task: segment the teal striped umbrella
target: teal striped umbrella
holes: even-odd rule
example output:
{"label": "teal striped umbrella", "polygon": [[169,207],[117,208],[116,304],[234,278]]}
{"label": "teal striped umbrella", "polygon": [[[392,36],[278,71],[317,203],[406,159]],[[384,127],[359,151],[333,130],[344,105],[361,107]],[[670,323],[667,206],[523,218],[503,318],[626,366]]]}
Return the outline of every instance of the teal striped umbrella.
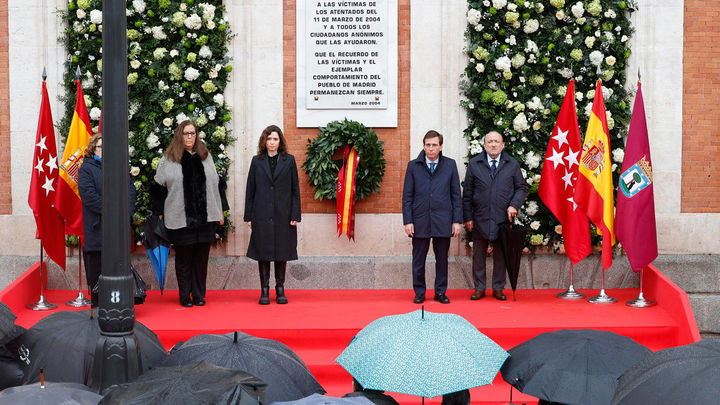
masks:
{"label": "teal striped umbrella", "polygon": [[342,366],[365,388],[415,395],[428,398],[475,387],[491,384],[509,354],[460,315],[448,313],[435,313],[418,310],[410,313],[383,317],[374,321],[361,330],[336,360]]}

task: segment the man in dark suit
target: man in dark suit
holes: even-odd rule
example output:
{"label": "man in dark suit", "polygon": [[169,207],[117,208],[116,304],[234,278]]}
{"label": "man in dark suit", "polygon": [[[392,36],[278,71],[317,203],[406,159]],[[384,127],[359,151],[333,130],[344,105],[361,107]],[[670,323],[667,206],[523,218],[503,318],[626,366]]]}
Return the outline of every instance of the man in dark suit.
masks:
{"label": "man in dark suit", "polygon": [[[502,151],[504,147],[503,137],[500,133],[493,131],[485,135],[484,146],[485,151],[471,159],[468,165],[463,189],[463,215],[466,227],[472,232],[473,244],[473,278],[475,290],[471,297],[472,300],[479,300],[485,296],[486,281],[486,256],[489,243],[497,239],[500,227],[504,226],[518,214],[518,210],[524,202],[528,188],[517,160]],[[506,300],[504,291],[506,269],[501,244],[495,243],[493,247],[493,271],[492,282],[493,296],[499,300]]]}
{"label": "man in dark suit", "polygon": [[436,260],[435,300],[445,304],[450,302],[445,293],[447,289],[448,257],[451,236],[457,237],[461,231],[462,211],[462,203],[458,173],[455,161],[442,155],[443,136],[434,130],[429,130],[423,138],[423,150],[416,159],[408,162],[403,189],[403,219],[406,234],[412,238],[412,263],[413,285],[415,295],[413,303],[424,303],[426,290],[425,277],[425,263],[431,240]]}

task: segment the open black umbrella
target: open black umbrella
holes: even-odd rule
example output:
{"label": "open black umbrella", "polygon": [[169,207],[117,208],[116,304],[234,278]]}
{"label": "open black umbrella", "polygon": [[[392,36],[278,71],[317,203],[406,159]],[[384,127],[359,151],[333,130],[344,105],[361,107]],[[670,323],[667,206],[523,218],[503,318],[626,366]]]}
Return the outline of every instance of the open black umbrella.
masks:
{"label": "open black umbrella", "polygon": [[586,329],[580,330],[563,330],[541,334],[509,350],[511,356],[500,370],[504,380],[522,392],[549,401],[570,404],[599,405],[607,405],[612,398],[617,386],[617,378],[633,365],[652,352],[631,339],[611,332]]}
{"label": "open black umbrella", "polygon": [[339,398],[322,395],[316,393],[304,398],[292,401],[278,402],[274,403],[274,405],[376,405],[366,397],[362,396],[346,397]]}
{"label": "open black umbrella", "polygon": [[524,227],[517,225],[508,224],[502,226],[499,233],[498,242],[501,246],[507,271],[513,294],[513,300],[515,300],[515,293],[517,288],[517,284],[522,254],[524,247],[527,231]]}
{"label": "open black umbrella", "polygon": [[5,344],[24,333],[25,329],[15,324],[17,318],[8,306],[0,301],[0,346]]}
{"label": "open black umbrella", "polygon": [[108,390],[100,403],[109,405],[186,404],[258,405],[260,403],[271,403],[263,401],[263,392],[266,384],[261,380],[247,373],[216,366],[204,361],[181,366],[156,367],[142,375],[132,382],[112,387]]}
{"label": "open black umbrella", "polygon": [[0,392],[0,405],[56,405],[60,404],[65,405],[97,405],[102,398],[102,396],[90,390],[90,388],[84,385],[76,383],[67,383],[50,382],[42,384],[40,383],[8,388]]}
{"label": "open black umbrella", "polygon": [[[96,317],[91,317],[91,310],[83,311],[64,311],[56,312],[39,321],[23,335],[8,345],[19,361],[25,375],[25,383],[36,382],[40,380],[40,369],[44,368],[46,381],[67,382],[75,382],[88,385],[92,384],[92,369],[96,346],[100,335],[99,325]],[[153,331],[136,321],[134,330],[141,353],[142,366],[144,370],[163,361],[168,355]]]}
{"label": "open black umbrella", "polygon": [[21,385],[23,383],[24,375],[23,371],[19,363],[16,355],[6,346],[0,346],[0,391],[10,387]]}
{"label": "open black umbrella", "polygon": [[149,257],[157,278],[159,287],[162,295],[164,291],[164,286],[167,262],[170,248],[170,244],[164,231],[164,227],[160,218],[153,215],[145,220],[141,227],[141,234],[145,248]]}
{"label": "open black umbrella", "polygon": [[175,365],[191,363],[204,360],[216,365],[246,372],[258,377],[267,383],[267,388],[265,392],[265,403],[295,400],[303,398],[315,393],[322,394],[326,392],[312,375],[302,360],[288,347],[282,343],[274,340],[258,338],[241,332],[235,332],[222,335],[204,334],[193,337],[172,351],[163,364],[168,365]]}
{"label": "open black umbrella", "polygon": [[610,404],[616,405],[635,404],[703,404],[719,403],[720,398],[720,339],[708,339],[691,344],[662,350],[650,355],[626,371],[619,380],[617,390]]}

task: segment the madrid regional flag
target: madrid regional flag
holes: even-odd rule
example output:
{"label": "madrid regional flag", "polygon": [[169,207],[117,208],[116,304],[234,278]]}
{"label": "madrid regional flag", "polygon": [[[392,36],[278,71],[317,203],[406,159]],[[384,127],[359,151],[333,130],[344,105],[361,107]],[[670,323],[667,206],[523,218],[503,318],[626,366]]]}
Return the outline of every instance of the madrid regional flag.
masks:
{"label": "madrid regional flag", "polygon": [[76,104],[60,167],[60,175],[55,203],[58,210],[65,220],[65,234],[72,235],[82,235],[83,230],[82,213],[82,204],[78,189],[78,175],[89,140],[92,134],[90,121],[79,80],[76,80],[77,89],[76,94]]}
{"label": "madrid regional flag", "polygon": [[596,227],[602,236],[602,262],[604,270],[612,266],[612,247],[615,243],[614,222],[614,211],[612,169],[610,158],[610,150],[609,133],[602,91],[601,81],[597,80],[595,95],[582,150],[579,168],[580,173],[575,193],[575,201]]}

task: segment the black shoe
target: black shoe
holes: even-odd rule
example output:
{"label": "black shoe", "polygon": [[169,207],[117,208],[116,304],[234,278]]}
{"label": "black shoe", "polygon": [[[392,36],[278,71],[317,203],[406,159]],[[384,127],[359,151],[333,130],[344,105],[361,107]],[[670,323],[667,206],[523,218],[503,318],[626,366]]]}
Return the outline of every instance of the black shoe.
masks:
{"label": "black shoe", "polygon": [[485,291],[483,290],[475,290],[473,294],[471,296],[471,300],[478,300],[483,298],[484,296],[485,298]]}
{"label": "black shoe", "polygon": [[180,301],[180,305],[184,307],[192,307],[193,305],[194,304],[190,301],[189,300],[185,301]]}
{"label": "black shoe", "polygon": [[507,299],[505,294],[504,294],[502,290],[493,290],[493,297],[497,299],[498,300],[504,301]]}
{"label": "black shoe", "polygon": [[437,295],[437,293],[434,297],[434,300],[439,302],[443,304],[449,304],[450,302],[449,298],[444,294]]}
{"label": "black shoe", "polygon": [[268,305],[270,304],[269,293],[269,289],[267,288],[261,288],[261,296],[258,303],[261,305]]}
{"label": "black shoe", "polygon": [[205,301],[204,299],[201,299],[197,300],[193,300],[193,304],[196,306],[203,306],[205,305]]}
{"label": "black shoe", "polygon": [[276,303],[279,304],[287,304],[288,302],[287,298],[284,293],[284,287],[280,287],[276,286]]}
{"label": "black shoe", "polygon": [[413,303],[418,304],[420,304],[424,302],[425,300],[425,295],[423,294],[416,294],[413,300]]}

